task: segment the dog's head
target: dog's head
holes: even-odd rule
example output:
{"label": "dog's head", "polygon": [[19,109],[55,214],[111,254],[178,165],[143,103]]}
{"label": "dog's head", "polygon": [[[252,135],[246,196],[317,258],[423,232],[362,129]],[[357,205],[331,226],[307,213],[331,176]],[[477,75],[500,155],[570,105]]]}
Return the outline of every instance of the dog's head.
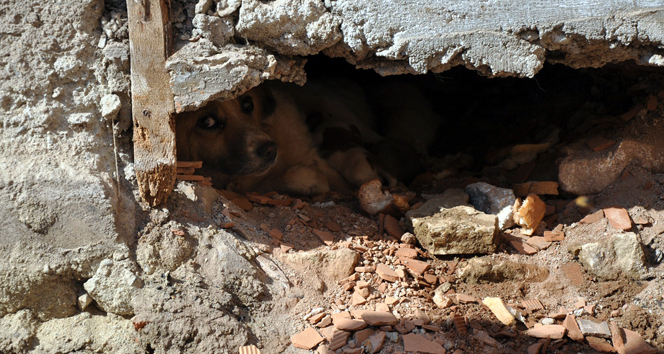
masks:
{"label": "dog's head", "polygon": [[245,175],[264,172],[274,164],[277,156],[277,145],[261,128],[263,122],[274,113],[276,102],[270,91],[260,87],[251,90],[238,98],[226,101],[213,101],[197,111],[178,114],[175,119],[176,125],[176,136],[178,155],[179,160],[203,161],[203,165],[206,171],[212,171],[228,175]]}

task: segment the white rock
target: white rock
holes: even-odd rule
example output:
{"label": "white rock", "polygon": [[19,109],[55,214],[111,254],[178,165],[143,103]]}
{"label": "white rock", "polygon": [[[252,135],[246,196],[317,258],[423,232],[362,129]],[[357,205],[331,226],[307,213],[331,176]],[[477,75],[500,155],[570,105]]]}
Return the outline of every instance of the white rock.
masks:
{"label": "white rock", "polygon": [[101,98],[100,103],[101,113],[104,118],[110,120],[114,120],[121,108],[121,103],[120,99],[117,95],[113,94],[107,94]]}
{"label": "white rock", "polygon": [[142,280],[134,274],[132,270],[134,267],[130,261],[125,261],[115,262],[109,259],[106,259],[101,262],[97,271],[94,276],[84,283],[84,288],[92,298],[96,301],[99,308],[105,311],[120,315],[133,315],[132,299],[138,289],[142,288],[143,284]]}
{"label": "white rock", "polygon": [[93,300],[91,296],[87,293],[84,294],[78,297],[77,302],[78,307],[80,310],[84,310],[91,304]]}

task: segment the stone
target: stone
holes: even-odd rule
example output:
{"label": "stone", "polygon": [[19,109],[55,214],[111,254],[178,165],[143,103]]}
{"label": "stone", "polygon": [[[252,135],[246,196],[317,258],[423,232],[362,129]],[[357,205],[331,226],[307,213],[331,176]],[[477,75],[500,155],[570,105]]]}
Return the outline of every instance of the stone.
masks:
{"label": "stone", "polygon": [[392,313],[388,312],[371,311],[367,311],[362,314],[362,319],[368,324],[376,327],[386,325],[396,325],[398,322],[396,317]]}
{"label": "stone", "polygon": [[423,336],[418,334],[410,333],[403,336],[404,350],[408,352],[430,353],[435,354],[443,354],[447,351],[438,343],[427,339]]}
{"label": "stone", "polygon": [[627,166],[633,164],[648,170],[657,171],[664,171],[664,154],[660,154],[664,149],[664,139],[660,139],[664,134],[664,126],[658,126],[650,128],[635,126],[635,131],[617,142],[617,147],[597,152],[588,151],[585,146],[568,148],[568,155],[560,162],[558,178],[561,189],[574,195],[590,195],[598,193],[606,188],[620,177]]}
{"label": "stone", "polygon": [[386,214],[396,216],[400,215],[408,209],[409,205],[400,198],[391,194],[389,191],[383,191],[382,184],[379,179],[375,179],[362,184],[358,192],[358,200],[363,211],[370,215]]}
{"label": "stone", "polygon": [[482,303],[488,307],[498,319],[500,321],[505,325],[509,326],[515,323],[515,318],[508,310],[500,298],[488,297],[484,299],[483,298]]}
{"label": "stone", "polygon": [[132,301],[138,290],[143,287],[143,282],[139,277],[135,275],[135,265],[129,261],[114,261],[110,259],[106,259],[101,262],[94,276],[86,281],[83,285],[84,289],[90,294],[100,308],[105,311],[120,315],[133,315],[134,311]]}
{"label": "stone", "polygon": [[539,282],[546,280],[549,274],[548,269],[531,264],[514,262],[509,260],[475,257],[467,261],[465,266],[459,269],[458,274],[460,279],[467,283],[480,284],[491,282],[520,281]]}
{"label": "stone", "polygon": [[107,94],[102,97],[100,101],[100,105],[101,113],[102,117],[110,121],[114,121],[116,117],[121,108],[121,103],[120,99],[117,95],[113,94]]}
{"label": "stone", "polygon": [[400,239],[400,241],[406,244],[410,244],[413,245],[417,243],[417,238],[411,233],[408,232],[404,233]]}
{"label": "stone", "polygon": [[371,354],[378,353],[383,347],[385,340],[386,336],[386,332],[380,331],[367,339],[364,343],[367,352]]}
{"label": "stone", "polygon": [[511,207],[514,203],[516,199],[513,190],[506,188],[499,188],[484,182],[476,182],[465,187],[465,191],[468,195],[470,204],[472,205],[478,210],[488,214],[492,214],[496,215],[506,207]]}
{"label": "stone", "polygon": [[334,322],[337,329],[348,331],[355,331],[363,329],[367,326],[366,322],[362,320],[348,319],[340,319]]}
{"label": "stone", "polygon": [[437,214],[429,215],[423,213],[423,207],[407,213],[408,218],[421,245],[432,254],[437,255],[466,254],[489,254],[495,252],[498,241],[498,220],[496,216],[483,213],[467,206],[458,206],[450,209],[439,207]]}
{"label": "stone", "polygon": [[526,334],[532,337],[539,338],[561,339],[565,335],[566,331],[565,327],[561,325],[541,325],[543,326],[538,326],[531,328],[526,331]]}
{"label": "stone", "polygon": [[309,251],[291,252],[280,255],[279,259],[284,262],[293,265],[309,267],[313,267],[322,275],[326,278],[332,281],[339,281],[349,276],[355,272],[355,268],[361,257],[359,253],[353,250],[346,248],[339,248],[334,250],[315,250]]}
{"label": "stone", "polygon": [[611,338],[611,332],[607,323],[603,322],[598,323],[588,319],[577,319],[578,326],[583,335],[587,337]]}
{"label": "stone", "polygon": [[622,208],[617,208],[607,208],[603,209],[604,214],[609,221],[609,224],[614,228],[621,231],[627,231],[632,229],[632,222],[628,213],[626,209]]}
{"label": "stone", "polygon": [[291,341],[293,345],[297,348],[306,349],[311,349],[315,347],[325,339],[312,327],[307,327],[304,331],[300,332],[292,337],[291,336]]}
{"label": "stone", "polygon": [[376,272],[382,279],[390,282],[394,282],[399,280],[399,278],[398,274],[387,265],[382,263],[376,266]]}
{"label": "stone", "polygon": [[583,334],[580,329],[577,323],[574,315],[566,315],[565,319],[562,324],[567,330],[567,334],[569,338],[578,342],[583,342],[584,338]]}
{"label": "stone", "polygon": [[591,273],[602,279],[612,280],[623,274],[633,279],[639,279],[646,271],[646,258],[639,238],[637,234],[631,232],[614,234],[601,241],[582,245],[578,254],[579,260],[586,270]]}
{"label": "stone", "polygon": [[84,310],[91,304],[93,300],[91,296],[87,293],[80,295],[77,300],[77,304],[78,308],[82,311]]}

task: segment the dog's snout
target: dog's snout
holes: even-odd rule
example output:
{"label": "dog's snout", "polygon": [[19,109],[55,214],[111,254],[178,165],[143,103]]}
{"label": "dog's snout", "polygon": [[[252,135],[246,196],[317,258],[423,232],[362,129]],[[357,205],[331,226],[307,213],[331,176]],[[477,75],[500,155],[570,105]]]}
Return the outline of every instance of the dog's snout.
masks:
{"label": "dog's snout", "polygon": [[263,143],[256,149],[256,154],[261,158],[267,161],[274,161],[277,155],[277,144],[272,141],[268,141]]}

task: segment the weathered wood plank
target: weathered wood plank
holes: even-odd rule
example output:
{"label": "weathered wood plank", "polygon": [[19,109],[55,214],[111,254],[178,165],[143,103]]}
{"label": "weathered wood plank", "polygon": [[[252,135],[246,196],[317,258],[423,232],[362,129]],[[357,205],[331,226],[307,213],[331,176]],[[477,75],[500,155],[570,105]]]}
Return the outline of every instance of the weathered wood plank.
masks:
{"label": "weathered wood plank", "polygon": [[165,68],[165,62],[170,53],[169,0],[127,0],[128,21],[130,42],[131,68],[132,111],[134,127],[133,133],[135,170],[141,195],[144,201],[153,206],[157,205],[165,201],[173,190],[176,173],[176,153],[175,128],[172,116],[174,111],[173,94],[169,84],[169,75]]}

